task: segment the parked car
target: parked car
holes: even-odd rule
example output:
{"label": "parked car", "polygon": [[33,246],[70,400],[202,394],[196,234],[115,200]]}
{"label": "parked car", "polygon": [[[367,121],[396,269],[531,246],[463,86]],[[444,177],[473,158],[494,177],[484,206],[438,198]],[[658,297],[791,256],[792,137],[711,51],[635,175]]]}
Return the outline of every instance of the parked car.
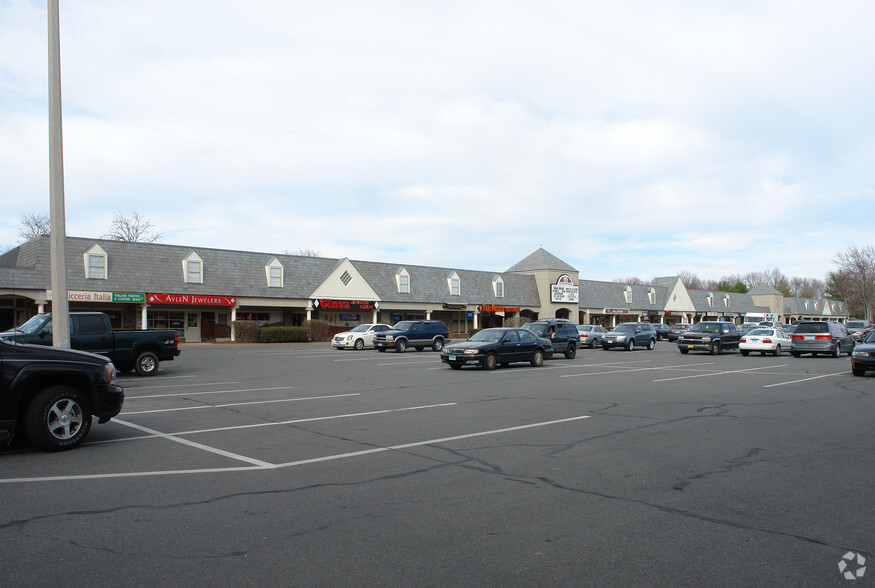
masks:
{"label": "parked car", "polygon": [[668,337],[668,334],[671,328],[669,325],[662,323],[652,323],[652,324],[657,336],[657,341],[669,338]]}
{"label": "parked car", "polygon": [[762,328],[759,323],[755,322],[745,322],[737,327],[740,333],[743,335],[755,329]]}
{"label": "parked car", "polygon": [[431,347],[435,351],[441,351],[446,343],[450,342],[449,332],[447,327],[443,322],[434,320],[415,320],[413,321],[401,321],[397,323],[390,329],[376,333],[374,337],[374,346],[379,352],[384,352],[388,349],[393,349],[398,353],[403,353],[409,347],[414,347],[417,351],[421,351],[427,347]]}
{"label": "parked car", "polygon": [[867,338],[855,346],[852,353],[852,372],[854,376],[864,376],[866,372],[875,370],[875,334],[870,333]]}
{"label": "parked car", "polygon": [[[70,344],[72,349],[85,351],[105,356],[111,360],[118,370],[123,372],[134,370],[141,376],[153,376],[158,370],[160,361],[170,361],[181,354],[178,348],[179,334],[175,329],[113,330],[108,315],[100,312],[70,312],[69,316],[70,320]],[[32,317],[20,327],[1,333],[0,338],[27,343],[49,346],[53,345],[51,314],[39,314]]]}
{"label": "parked car", "polygon": [[686,354],[691,350],[707,351],[713,355],[725,350],[738,348],[741,336],[734,324],[729,322],[713,321],[702,321],[693,326],[687,333],[681,335],[677,340],[678,349],[682,354]]}
{"label": "parked car", "polygon": [[759,327],[772,328],[782,328],[780,329],[786,328],[784,324],[778,321],[761,321],[758,325]]}
{"label": "parked car", "polygon": [[865,320],[856,320],[852,321],[849,321],[844,324],[847,330],[852,336],[856,333],[861,332],[870,327],[871,323]]}
{"label": "parked car", "polygon": [[487,328],[479,331],[470,337],[467,341],[446,346],[441,353],[441,361],[448,364],[452,369],[459,369],[465,365],[476,365],[488,370],[494,369],[498,365],[505,367],[514,362],[527,362],[534,367],[540,367],[544,360],[553,356],[553,346],[549,339],[539,337],[529,330],[522,328]]}
{"label": "parked car", "polygon": [[743,335],[740,340],[739,347],[740,352],[743,356],[747,356],[751,352],[759,352],[763,355],[770,353],[775,356],[779,356],[782,351],[789,351],[791,346],[791,339],[782,329],[760,328],[751,331]]}
{"label": "parked car", "polygon": [[582,347],[587,347],[594,348],[601,345],[601,341],[603,337],[608,331],[603,327],[599,325],[577,325],[577,329],[579,334],[579,345]]}
{"label": "parked car", "polygon": [[0,342],[0,363],[3,373],[0,383],[0,441],[10,441],[19,429],[26,434],[31,443],[46,451],[59,451],[73,448],[80,444],[89,433],[94,416],[103,424],[120,413],[124,399],[124,389],[114,383],[115,368],[109,359],[101,355],[73,350],[27,344],[6,340]]}
{"label": "parked car", "polygon": [[555,353],[562,353],[568,359],[573,359],[576,355],[579,338],[579,333],[575,325],[565,319],[547,319],[529,322],[522,326],[522,328],[528,330],[538,337],[550,339]]}
{"label": "parked car", "polygon": [[792,335],[796,328],[796,323],[790,323],[786,324],[784,329],[785,331],[788,335]]}
{"label": "parked car", "polygon": [[362,350],[365,347],[373,347],[374,336],[379,332],[387,331],[392,329],[391,325],[383,324],[361,324],[348,331],[336,334],[332,340],[332,345],[339,350],[348,349]]}
{"label": "parked car", "polygon": [[827,354],[833,357],[839,357],[844,352],[851,356],[854,346],[854,341],[843,325],[835,321],[799,321],[795,331],[791,337],[791,354],[795,357],[799,357],[803,354],[810,353],[814,356],[821,354]]}
{"label": "parked car", "polygon": [[602,342],[602,349],[608,350],[614,347],[621,347],[628,351],[634,349],[635,346],[646,346],[648,350],[654,350],[656,342],[656,334],[651,323],[647,322],[630,322],[619,324],[611,331],[604,335]]}
{"label": "parked car", "polygon": [[676,341],[680,335],[686,332],[690,329],[692,325],[688,323],[677,323],[674,325],[672,325],[667,336],[667,340],[670,342]]}

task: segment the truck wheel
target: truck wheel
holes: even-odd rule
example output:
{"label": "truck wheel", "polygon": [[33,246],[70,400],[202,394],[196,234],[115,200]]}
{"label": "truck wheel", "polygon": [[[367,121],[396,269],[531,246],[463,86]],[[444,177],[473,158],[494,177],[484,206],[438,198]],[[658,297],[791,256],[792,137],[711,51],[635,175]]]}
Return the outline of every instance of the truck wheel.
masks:
{"label": "truck wheel", "polygon": [[679,350],[681,354],[687,354],[689,353],[689,349],[681,348]]}
{"label": "truck wheel", "polygon": [[399,339],[396,343],[395,350],[398,353],[402,353],[406,351],[408,344],[407,346],[407,341],[403,339]]}
{"label": "truck wheel", "polygon": [[44,451],[59,451],[73,448],[81,443],[89,432],[92,420],[90,403],[86,395],[76,388],[64,385],[58,385],[49,387],[37,394],[26,410],[25,429],[32,443]]}
{"label": "truck wheel", "polygon": [[714,341],[716,342],[713,342],[709,351],[710,354],[713,355],[719,354],[721,350],[721,345],[719,341]]}
{"label": "truck wheel", "polygon": [[436,337],[433,342],[432,347],[433,351],[439,352],[443,349],[444,345],[444,340],[440,337]]}
{"label": "truck wheel", "polygon": [[135,365],[136,372],[141,376],[153,376],[157,371],[159,364],[158,358],[155,353],[148,351],[142,353],[137,357]]}
{"label": "truck wheel", "polygon": [[386,352],[386,348],[384,347],[378,347],[377,350],[382,353],[384,353]]}
{"label": "truck wheel", "polygon": [[575,359],[577,351],[577,347],[576,343],[571,343],[565,351],[564,356],[568,359]]}

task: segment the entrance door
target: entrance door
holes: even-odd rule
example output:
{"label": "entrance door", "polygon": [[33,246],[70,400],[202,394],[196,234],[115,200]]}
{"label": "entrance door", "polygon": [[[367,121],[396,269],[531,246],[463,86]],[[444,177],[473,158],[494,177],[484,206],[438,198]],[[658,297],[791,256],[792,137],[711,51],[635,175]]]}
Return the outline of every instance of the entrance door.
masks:
{"label": "entrance door", "polygon": [[214,312],[203,312],[201,315],[202,326],[201,335],[202,340],[207,341],[215,341],[216,337],[216,320]]}
{"label": "entrance door", "polygon": [[196,312],[188,312],[187,317],[185,331],[185,338],[186,342],[201,342],[201,336],[199,324],[199,314]]}

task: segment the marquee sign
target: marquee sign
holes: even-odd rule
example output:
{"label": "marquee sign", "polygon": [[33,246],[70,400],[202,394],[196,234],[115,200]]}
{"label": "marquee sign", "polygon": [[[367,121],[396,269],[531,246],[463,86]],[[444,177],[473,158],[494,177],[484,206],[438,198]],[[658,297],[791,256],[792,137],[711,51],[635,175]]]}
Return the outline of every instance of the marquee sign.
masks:
{"label": "marquee sign", "polygon": [[[75,302],[92,302],[115,303],[144,303],[147,296],[143,293],[100,292],[92,291],[68,291],[68,301]],[[52,300],[52,292],[48,290],[46,300]]]}
{"label": "marquee sign", "polygon": [[613,315],[623,315],[632,314],[630,309],[604,308],[604,314]]}
{"label": "marquee sign", "polygon": [[327,310],[376,310],[379,306],[377,302],[356,300],[336,300],[324,298],[312,301],[313,308],[321,308]]}
{"label": "marquee sign", "polygon": [[579,287],[574,284],[572,279],[568,274],[563,274],[558,279],[556,284],[551,285],[551,302],[557,303],[579,303]]}
{"label": "marquee sign", "polygon": [[149,304],[176,304],[187,305],[210,306],[226,306],[231,307],[236,306],[237,302],[236,297],[232,297],[209,295],[190,295],[169,294],[149,293],[146,297]]}

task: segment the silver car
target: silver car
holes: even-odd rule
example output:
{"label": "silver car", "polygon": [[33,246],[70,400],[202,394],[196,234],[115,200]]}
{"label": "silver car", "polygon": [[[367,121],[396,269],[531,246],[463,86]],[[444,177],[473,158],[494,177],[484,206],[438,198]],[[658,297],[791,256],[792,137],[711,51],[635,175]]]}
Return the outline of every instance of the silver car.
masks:
{"label": "silver car", "polygon": [[806,352],[814,356],[821,354],[837,357],[843,352],[850,356],[855,344],[853,339],[843,325],[834,321],[799,321],[791,337],[791,353],[793,357],[799,357]]}
{"label": "silver car", "polygon": [[579,335],[579,346],[594,348],[601,345],[603,337],[609,331],[600,325],[576,325]]}

